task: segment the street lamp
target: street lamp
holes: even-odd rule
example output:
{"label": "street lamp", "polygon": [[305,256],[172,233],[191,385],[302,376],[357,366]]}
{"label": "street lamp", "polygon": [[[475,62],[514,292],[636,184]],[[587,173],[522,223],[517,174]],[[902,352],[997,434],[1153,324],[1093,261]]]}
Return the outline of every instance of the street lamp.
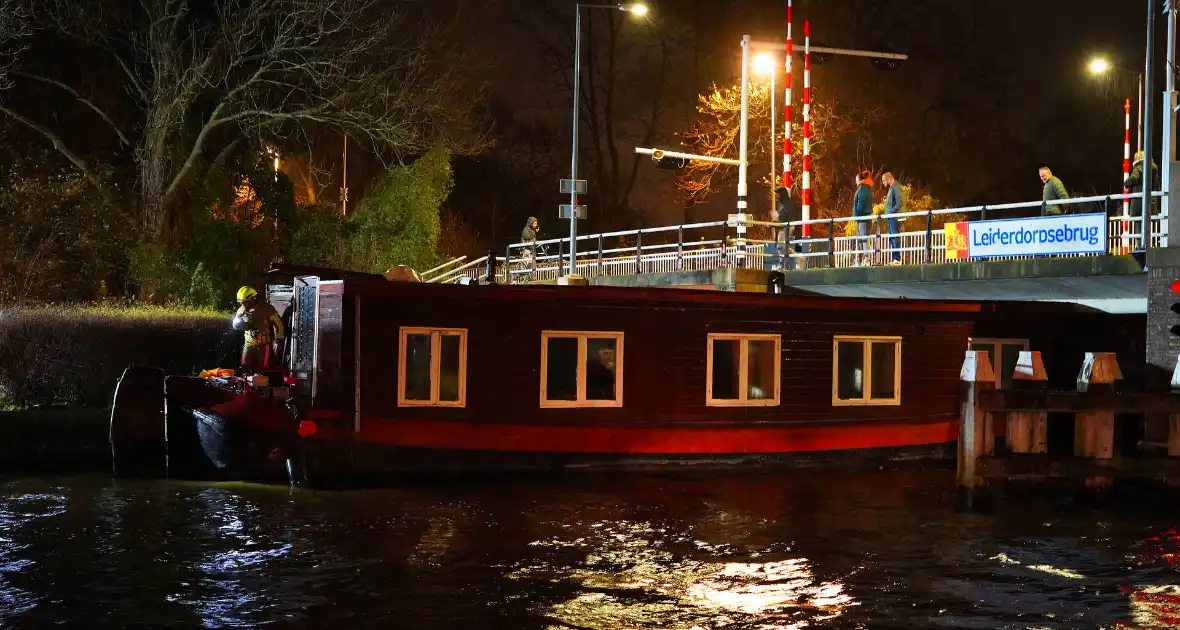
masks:
{"label": "street lamp", "polygon": [[577,194],[586,190],[584,183],[580,186],[577,177],[578,141],[580,126],[579,112],[580,92],[580,63],[582,30],[581,25],[581,8],[610,9],[628,12],[637,17],[645,16],[649,9],[641,3],[621,4],[586,4],[578,2],[575,7],[575,49],[573,91],[573,109],[570,180],[568,184],[568,191],[570,195],[569,215],[570,231],[569,275],[576,275],[576,246],[578,211]]}
{"label": "street lamp", "polygon": [[769,179],[770,197],[770,211],[773,219],[775,211],[776,166],[775,158],[776,92],[776,61],[773,54],[766,52],[761,52],[753,58],[753,66],[756,73],[760,75],[769,77],[770,103],[769,115],[770,121],[770,175]]}
{"label": "street lamp", "polygon": [[1089,72],[1095,75],[1101,76],[1113,71],[1127,74],[1138,77],[1139,84],[1137,100],[1138,106],[1137,151],[1142,150],[1143,136],[1143,117],[1142,113],[1143,101],[1143,76],[1142,72],[1137,72],[1112,65],[1107,59],[1100,57],[1096,57],[1089,62],[1088,67]]}

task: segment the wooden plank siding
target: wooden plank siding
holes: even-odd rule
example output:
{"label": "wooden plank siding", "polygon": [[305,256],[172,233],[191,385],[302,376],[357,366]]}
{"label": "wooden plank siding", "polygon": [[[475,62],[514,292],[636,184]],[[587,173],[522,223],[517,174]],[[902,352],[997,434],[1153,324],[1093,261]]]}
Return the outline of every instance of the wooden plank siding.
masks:
{"label": "wooden plank siding", "polygon": [[[942,309],[934,302],[925,310],[913,302],[900,311],[856,308],[860,304],[875,307],[884,301],[836,300],[786,297],[735,299],[733,294],[714,294],[716,300],[674,300],[670,289],[656,289],[662,296],[633,290],[575,293],[563,286],[547,294],[517,293],[518,299],[503,299],[516,291],[509,287],[422,287],[392,283],[379,291],[361,290],[361,415],[391,419],[454,420],[517,424],[724,425],[890,420],[949,420],[957,415],[961,357],[979,314],[967,308]],[[623,407],[540,409],[541,331],[623,331]],[[398,331],[401,326],[460,328],[467,329],[467,397],[465,408],[397,407]],[[706,342],[709,332],[782,334],[781,404],[768,407],[711,407],[706,405]],[[837,335],[901,336],[901,406],[832,406],[833,337]]]}

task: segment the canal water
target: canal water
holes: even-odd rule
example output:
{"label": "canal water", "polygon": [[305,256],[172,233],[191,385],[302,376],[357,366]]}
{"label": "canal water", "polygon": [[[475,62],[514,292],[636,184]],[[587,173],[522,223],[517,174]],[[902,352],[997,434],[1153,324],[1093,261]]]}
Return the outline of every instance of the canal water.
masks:
{"label": "canal water", "polygon": [[411,483],[392,489],[326,492],[244,484],[114,481],[99,477],[0,480],[0,628],[369,628],[678,629],[911,628],[1049,628],[1180,627],[1180,576],[1170,562],[1179,550],[1176,512],[1149,500],[1113,508],[1084,508],[1063,499],[1012,499],[990,512],[963,513],[953,510],[953,479],[942,472],[688,477],[637,475],[547,477]]}

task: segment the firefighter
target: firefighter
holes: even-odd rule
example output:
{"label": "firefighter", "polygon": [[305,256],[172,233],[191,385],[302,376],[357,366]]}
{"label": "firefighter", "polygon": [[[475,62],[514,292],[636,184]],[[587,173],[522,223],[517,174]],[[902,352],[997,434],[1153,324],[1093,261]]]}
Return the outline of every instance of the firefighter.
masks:
{"label": "firefighter", "polygon": [[241,359],[242,367],[246,369],[264,369],[269,367],[271,352],[277,354],[285,336],[285,330],[282,320],[274,307],[267,302],[259,302],[257,290],[243,285],[238,291],[237,298],[241,306],[235,314],[232,323],[234,330],[244,330],[244,343]]}

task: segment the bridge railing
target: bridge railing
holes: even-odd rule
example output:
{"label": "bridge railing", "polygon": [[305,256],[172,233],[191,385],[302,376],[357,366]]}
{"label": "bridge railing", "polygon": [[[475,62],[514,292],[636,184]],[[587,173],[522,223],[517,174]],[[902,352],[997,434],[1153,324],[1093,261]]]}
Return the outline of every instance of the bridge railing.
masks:
{"label": "bridge railing", "polygon": [[[1124,254],[1141,249],[1141,217],[1120,214],[1123,200],[1138,198],[1134,193],[1043,202],[1026,202],[853,217],[837,217],[785,224],[732,217],[728,220],[610,232],[577,236],[576,272],[585,278],[726,268],[770,269],[783,267],[779,231],[792,227],[788,268],[805,269],[836,268],[891,264],[895,258],[903,265],[946,263],[944,223],[1002,218],[1020,218],[1043,215],[1055,207],[1072,214],[1105,213],[1108,218],[1107,253]],[[569,272],[568,237],[509,245],[498,265],[497,281],[507,283],[553,280]],[[486,257],[440,275],[433,281],[452,281],[461,276],[479,277]],[[1167,223],[1158,213],[1150,216],[1152,248],[1164,244]],[[897,234],[889,234],[889,220],[898,221]],[[810,236],[802,235],[804,225],[809,226]],[[1164,193],[1156,191],[1151,196],[1158,200]]]}

